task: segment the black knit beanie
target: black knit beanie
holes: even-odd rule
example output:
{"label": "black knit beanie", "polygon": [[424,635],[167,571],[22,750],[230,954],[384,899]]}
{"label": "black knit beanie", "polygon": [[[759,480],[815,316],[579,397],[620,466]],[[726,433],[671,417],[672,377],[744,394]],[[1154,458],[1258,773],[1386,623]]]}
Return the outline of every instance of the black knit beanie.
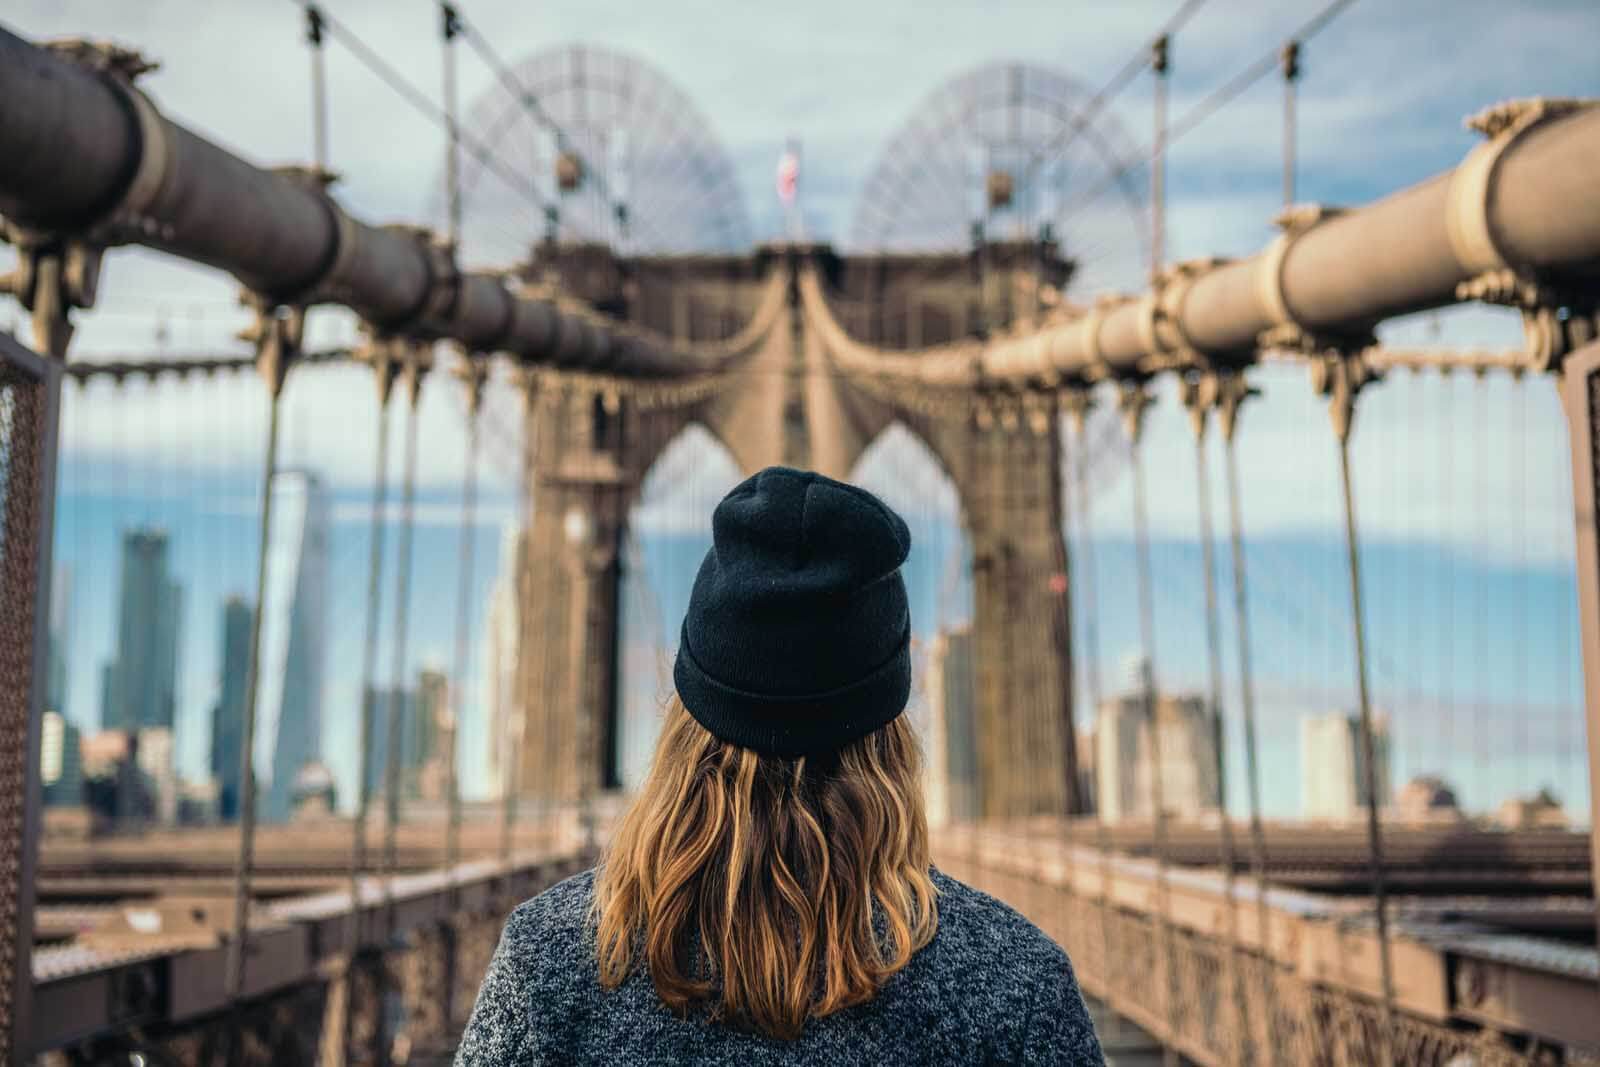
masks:
{"label": "black knit beanie", "polygon": [[888,724],[905,709],[910,689],[910,624],[907,594],[899,569],[909,552],[910,536],[905,521],[872,494],[812,472],[770,466],[737,486],[719,503],[713,515],[713,542],[694,583],[674,670],[675,688],[687,709],[701,725],[723,741],[769,755],[792,757],[833,751]]}

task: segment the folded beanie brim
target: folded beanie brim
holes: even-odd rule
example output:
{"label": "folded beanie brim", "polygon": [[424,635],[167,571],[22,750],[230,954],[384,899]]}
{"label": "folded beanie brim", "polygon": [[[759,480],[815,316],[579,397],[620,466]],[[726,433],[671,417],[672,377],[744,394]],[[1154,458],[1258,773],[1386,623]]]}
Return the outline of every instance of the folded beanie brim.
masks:
{"label": "folded beanie brim", "polygon": [[810,694],[780,695],[753,692],[731,686],[712,676],[699,664],[690,645],[685,624],[674,666],[674,681],[679,696],[689,713],[707,730],[725,742],[763,754],[791,758],[834,751],[885,726],[903,712],[909,700],[911,680],[909,627],[894,652],[872,672],[842,687]]}

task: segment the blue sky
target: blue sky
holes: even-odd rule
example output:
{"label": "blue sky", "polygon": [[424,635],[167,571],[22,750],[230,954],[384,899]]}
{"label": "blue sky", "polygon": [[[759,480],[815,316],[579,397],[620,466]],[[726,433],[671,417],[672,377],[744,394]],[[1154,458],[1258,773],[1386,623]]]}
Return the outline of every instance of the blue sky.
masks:
{"label": "blue sky", "polygon": [[[1450,765],[1471,797],[1493,798],[1545,778],[1576,799],[1582,777],[1570,769],[1581,691],[1572,640],[1570,481],[1563,427],[1550,382],[1395,377],[1369,393],[1354,440],[1372,623],[1389,666],[1374,666],[1375,693],[1416,736],[1417,766]],[[468,2],[461,6],[507,58],[581,40],[629,52],[663,71],[708,119],[732,160],[758,240],[777,235],[771,170],[789,138],[803,143],[807,227],[817,237],[843,239],[881,146],[946,79],[994,59],[1053,66],[1096,87],[1177,4]],[[1477,138],[1461,120],[1511,96],[1600,95],[1600,10],[1592,2],[1357,3],[1306,48],[1301,87],[1300,198],[1358,205],[1454,165]],[[78,578],[71,712],[92,723],[114,594],[104,547],[131,521],[160,521],[175,530],[186,603],[185,717],[204,715],[213,683],[218,603],[251,581],[252,510],[265,407],[252,379],[68,393],[64,423],[60,557]],[[1255,612],[1268,686],[1283,717],[1349,704],[1334,454],[1322,407],[1299,370],[1271,368],[1259,378],[1267,397],[1246,415],[1240,443],[1252,551],[1263,555]],[[143,85],[169,115],[264,164],[303,159],[309,151],[307,64],[296,7],[257,0],[15,0],[0,21],[32,38],[84,33],[133,44],[164,63]],[[1251,90],[1171,150],[1169,247],[1172,257],[1249,254],[1269,238],[1278,202],[1280,87],[1274,77]],[[329,54],[332,161],[344,204],[368,220],[438,222],[438,134],[335,47]],[[366,575],[362,508],[372,467],[371,384],[358,371],[309,370],[290,384],[285,450],[335,487],[334,598],[339,612],[329,661],[359,662],[359,591]],[[245,323],[230,279],[152,253],[117,251],[107,261],[98,308],[82,317],[75,355],[84,358],[240,350],[232,335]],[[1168,390],[1150,421],[1151,516],[1172,599],[1157,627],[1164,680],[1198,684],[1203,663],[1197,611],[1192,442]],[[441,379],[425,391],[413,669],[449,659],[453,632],[456,485],[463,465],[460,396]],[[1315,5],[1212,0],[1174,42],[1172,114],[1179,115],[1311,15]],[[725,461],[705,439],[684,442],[696,482],[650,495],[638,515],[647,575],[665,634],[692,551],[653,546],[647,533],[699,529]],[[430,92],[439,80],[432,6],[424,0],[328,0],[327,7]],[[502,383],[491,390],[479,586],[486,587],[509,512],[516,403]],[[953,526],[948,487],[905,434],[885,442],[861,476]],[[1387,340],[1423,344],[1515,345],[1516,316],[1472,308],[1385,325]],[[1096,502],[1105,588],[1127,588],[1128,478],[1111,478]],[[1480,759],[1485,742],[1467,732],[1465,753],[1448,756],[1445,723],[1458,742],[1463,721],[1503,723],[1487,752],[1516,752],[1523,708],[1546,763],[1512,774],[1517,759]],[[524,216],[485,211],[465,258],[486,265],[532,236]],[[1086,267],[1076,296],[1139,284],[1136,249],[1114,243]],[[1140,80],[1107,110],[1135,146],[1149,142],[1149,81]],[[327,747],[342,759],[351,747],[331,708],[354,692],[350,668],[330,671]],[[1107,678],[1132,646],[1131,624],[1111,607],[1103,624]],[[1114,202],[1088,212],[1067,245],[1123,224]],[[315,342],[353,335],[349,316],[313,314]],[[490,87],[489,73],[463,54],[463,100]],[[192,730],[179,742],[193,767],[205,741]]]}

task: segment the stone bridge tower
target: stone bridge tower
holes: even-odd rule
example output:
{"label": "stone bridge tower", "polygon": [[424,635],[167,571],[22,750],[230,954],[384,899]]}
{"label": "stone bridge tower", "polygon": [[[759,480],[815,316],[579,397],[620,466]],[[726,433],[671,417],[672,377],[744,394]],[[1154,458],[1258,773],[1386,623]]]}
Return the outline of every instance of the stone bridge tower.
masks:
{"label": "stone bridge tower", "polygon": [[1049,243],[990,243],[976,254],[839,256],[826,247],[766,248],[752,255],[618,259],[601,246],[542,248],[527,278],[651,330],[697,344],[725,341],[760,317],[771,319],[734,371],[703,396],[651,397],[569,369],[528,379],[526,482],[530,509],[522,551],[521,595],[524,611],[520,790],[530,797],[570,801],[587,789],[617,786],[619,558],[629,510],[656,455],[690,422],[700,423],[722,442],[745,473],[780,462],[847,479],[864,449],[893,423],[899,422],[927,444],[957,488],[973,555],[979,798],[984,814],[1021,815],[1062,811],[1075,776],[1070,618],[1059,443],[1053,413],[1019,413],[975,397],[959,411],[912,410],[839,374],[820,332],[808,324],[798,291],[798,271],[808,266],[825,279],[831,312],[852,338],[881,347],[915,349],[1010,328],[1034,318],[1060,291],[1072,269]]}

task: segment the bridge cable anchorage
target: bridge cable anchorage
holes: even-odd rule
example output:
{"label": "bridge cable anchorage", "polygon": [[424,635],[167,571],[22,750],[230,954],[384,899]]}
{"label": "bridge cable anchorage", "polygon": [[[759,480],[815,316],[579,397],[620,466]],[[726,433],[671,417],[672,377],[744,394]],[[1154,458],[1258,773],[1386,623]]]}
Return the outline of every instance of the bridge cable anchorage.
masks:
{"label": "bridge cable anchorage", "polygon": [[252,619],[240,751],[240,835],[235,867],[233,921],[225,963],[224,990],[232,1020],[230,1041],[237,1041],[246,978],[256,822],[257,785],[254,768],[254,746],[258,708],[262,625],[269,572],[269,543],[273,510],[273,484],[276,476],[282,391],[288,372],[300,348],[305,320],[304,307],[287,307],[270,297],[246,294],[256,313],[255,326],[244,335],[256,345],[258,368],[269,392],[269,414],[261,490],[255,612]]}
{"label": "bridge cable anchorage", "polygon": [[1207,457],[1208,416],[1218,403],[1221,387],[1220,378],[1214,373],[1187,374],[1180,379],[1180,397],[1189,414],[1196,445],[1197,517],[1199,523],[1204,587],[1210,705],[1216,726],[1213,751],[1219,806],[1219,844],[1226,912],[1227,964],[1224,982],[1231,1011],[1231,1037],[1224,1046],[1240,1057],[1244,1048],[1245,1017],[1235,885],[1235,847],[1228,803],[1226,745],[1222,700],[1221,636],[1216,586],[1211,499],[1211,482]]}
{"label": "bridge cable anchorage", "polygon": [[1357,393],[1377,377],[1363,362],[1359,350],[1303,336],[1301,344],[1309,349],[1321,349],[1322,355],[1311,363],[1314,391],[1328,397],[1331,423],[1338,443],[1348,572],[1351,597],[1351,619],[1364,765],[1361,785],[1366,801],[1370,874],[1380,961],[1382,995],[1378,1052],[1381,1067],[1394,1067],[1395,995],[1383,853],[1383,837],[1380,819],[1373,714],[1369,690],[1358,538],[1350,464],[1349,445]]}
{"label": "bridge cable anchorage", "polygon": [[1151,772],[1149,787],[1155,861],[1155,886],[1161,1011],[1173,1033],[1178,1033],[1176,1013],[1178,1004],[1174,983],[1174,954],[1168,885],[1167,821],[1163,777],[1158,769],[1164,766],[1158,717],[1158,697],[1155,664],[1155,620],[1142,443],[1145,412],[1154,401],[1145,381],[1137,379],[1127,379],[1117,382],[1118,404],[1125,432],[1133,451],[1133,512],[1136,548],[1136,578],[1142,663],[1139,681],[1143,725],[1148,729]]}
{"label": "bridge cable anchorage", "polygon": [[1271,934],[1265,839],[1261,808],[1259,767],[1243,527],[1235,442],[1239,412],[1246,401],[1260,393],[1249,385],[1242,371],[1228,371],[1218,375],[1215,405],[1224,442],[1241,711],[1245,756],[1251,866],[1256,888],[1257,943],[1260,960],[1262,1027],[1259,1044],[1266,1064],[1275,1064],[1277,1057],[1275,960]]}

